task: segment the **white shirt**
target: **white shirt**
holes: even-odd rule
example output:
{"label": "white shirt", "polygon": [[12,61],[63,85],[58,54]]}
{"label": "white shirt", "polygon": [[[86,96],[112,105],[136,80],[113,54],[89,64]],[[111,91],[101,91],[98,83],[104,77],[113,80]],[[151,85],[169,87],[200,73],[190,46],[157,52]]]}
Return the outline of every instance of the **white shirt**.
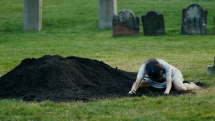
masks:
{"label": "white shirt", "polygon": [[[168,77],[170,77],[174,74],[175,70],[177,70],[175,67],[169,64],[165,61],[161,59],[157,59],[158,62],[162,65],[163,65],[163,66],[165,70],[165,75],[166,79]],[[137,75],[137,78],[142,78],[146,75],[144,74],[147,74],[147,70],[145,70],[145,66],[147,62],[145,63],[141,66]]]}

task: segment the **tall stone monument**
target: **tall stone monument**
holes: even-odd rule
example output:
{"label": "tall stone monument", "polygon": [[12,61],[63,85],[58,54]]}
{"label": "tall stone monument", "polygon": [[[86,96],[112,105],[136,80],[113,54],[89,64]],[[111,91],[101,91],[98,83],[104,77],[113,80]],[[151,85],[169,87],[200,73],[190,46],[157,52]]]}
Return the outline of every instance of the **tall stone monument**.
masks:
{"label": "tall stone monument", "polygon": [[155,11],[149,11],[146,15],[142,15],[142,21],[144,33],[144,35],[156,35],[165,34],[165,29],[164,18],[163,14],[159,14]]}
{"label": "tall stone monument", "polygon": [[112,18],[114,14],[117,14],[117,0],[99,0],[99,28],[101,29],[112,28]]}
{"label": "tall stone monument", "polygon": [[131,10],[125,9],[123,9],[123,10],[119,12],[118,16],[116,15],[113,16],[113,36],[128,36],[139,35],[139,28],[140,18],[137,16],[136,18],[134,14]]}
{"label": "tall stone monument", "polygon": [[215,56],[214,58],[214,65],[208,66],[207,71],[208,74],[213,75],[215,76]]}
{"label": "tall stone monument", "polygon": [[200,5],[196,4],[194,4],[190,5],[187,9],[183,9],[182,13],[182,17],[181,32],[182,35],[191,35],[198,34],[205,35],[207,31],[207,23],[208,11],[203,9]]}
{"label": "tall stone monument", "polygon": [[24,0],[24,9],[23,24],[23,31],[36,30],[38,31],[41,30],[42,24],[42,0]]}

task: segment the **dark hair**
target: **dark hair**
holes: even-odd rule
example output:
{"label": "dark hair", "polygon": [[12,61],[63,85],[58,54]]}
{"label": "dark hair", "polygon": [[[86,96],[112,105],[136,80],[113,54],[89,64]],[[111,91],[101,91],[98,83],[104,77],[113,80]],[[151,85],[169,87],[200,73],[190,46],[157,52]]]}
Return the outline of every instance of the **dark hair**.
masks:
{"label": "dark hair", "polygon": [[149,77],[150,78],[154,81],[160,81],[161,78],[163,78],[163,74],[165,73],[165,69],[164,68],[157,60],[153,58],[149,58],[146,63],[145,70],[146,70]]}

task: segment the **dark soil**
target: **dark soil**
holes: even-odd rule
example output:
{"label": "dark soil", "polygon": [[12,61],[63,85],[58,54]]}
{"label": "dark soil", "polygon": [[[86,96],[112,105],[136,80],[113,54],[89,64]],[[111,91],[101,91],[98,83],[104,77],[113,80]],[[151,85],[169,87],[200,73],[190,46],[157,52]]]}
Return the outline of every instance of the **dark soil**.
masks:
{"label": "dark soil", "polygon": [[[132,85],[136,78],[137,72],[128,72],[114,68],[113,68],[101,61],[84,58],[81,58],[73,56],[65,58],[58,55],[50,56],[51,55],[46,55],[38,59],[32,58],[28,58],[23,60],[19,65],[9,72],[0,78],[0,98],[3,99],[22,99],[25,101],[31,101],[35,100],[40,101],[48,100],[56,102],[77,101],[87,101],[91,99],[100,99],[118,97],[127,97]],[[163,95],[164,89],[156,89],[151,87],[149,88],[139,89],[136,96],[146,95],[147,96],[156,96]],[[178,95],[190,92],[185,91],[185,92],[176,91],[172,88],[171,95]],[[205,86],[205,84],[199,82],[198,85]]]}

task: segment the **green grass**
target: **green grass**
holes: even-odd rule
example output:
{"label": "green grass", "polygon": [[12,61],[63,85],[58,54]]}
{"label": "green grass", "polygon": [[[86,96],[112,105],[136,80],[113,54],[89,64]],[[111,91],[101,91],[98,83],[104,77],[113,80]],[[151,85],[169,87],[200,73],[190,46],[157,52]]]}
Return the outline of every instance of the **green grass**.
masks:
{"label": "green grass", "polygon": [[[214,6],[215,0],[191,0],[187,1],[173,0],[117,0],[118,4],[118,12],[123,9],[129,9],[133,11],[135,15],[140,17],[145,14],[150,10],[155,10],[160,14],[164,14],[166,31],[167,35],[157,36],[143,36],[142,22],[140,28],[140,36],[130,37],[112,37],[112,29],[102,30],[98,29],[98,0],[91,1],[87,0],[43,0],[43,25],[41,31],[35,31],[23,32],[23,0],[1,0],[0,5],[0,76],[5,74],[17,66],[24,58],[38,58],[44,55],[54,55],[58,54],[64,57],[71,56],[75,56],[100,60],[112,66],[126,71],[137,72],[142,63],[149,57],[161,58],[180,69],[186,81],[202,82],[211,86],[208,88],[194,93],[196,94],[188,94],[175,97],[174,96],[162,97],[133,97],[98,100],[93,100],[87,103],[79,102],[55,103],[49,101],[39,102],[24,102],[20,100],[0,100],[0,120],[151,120],[215,120],[215,86],[215,77],[207,75],[207,66],[214,64],[215,50],[214,24],[215,10]],[[208,24],[207,35],[198,35],[186,36],[180,35],[182,13],[182,9],[194,3],[198,4],[208,11]]]}

